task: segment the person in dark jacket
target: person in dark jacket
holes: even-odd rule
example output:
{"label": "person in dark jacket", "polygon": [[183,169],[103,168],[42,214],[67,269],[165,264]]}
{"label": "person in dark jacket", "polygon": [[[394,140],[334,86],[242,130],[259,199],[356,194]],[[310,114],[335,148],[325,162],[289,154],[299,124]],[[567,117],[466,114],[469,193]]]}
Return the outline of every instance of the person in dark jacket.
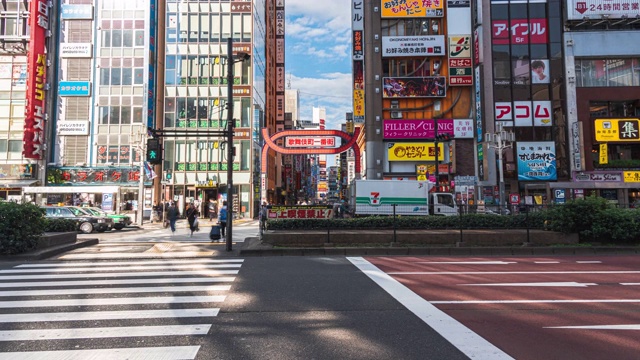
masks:
{"label": "person in dark jacket", "polygon": [[188,208],[186,212],[186,214],[189,225],[191,231],[191,235],[189,236],[193,236],[193,232],[198,230],[198,228],[197,219],[199,214],[197,208],[193,205],[195,204],[191,203]]}
{"label": "person in dark jacket", "polygon": [[227,217],[228,213],[227,206],[227,201],[223,201],[223,205],[220,209],[218,217],[221,229],[221,233],[222,237],[226,237],[225,236],[227,221]]}
{"label": "person in dark jacket", "polygon": [[178,210],[174,203],[171,203],[167,211],[167,218],[169,221],[170,227],[173,235],[174,232],[175,233],[176,228],[175,227],[178,216]]}

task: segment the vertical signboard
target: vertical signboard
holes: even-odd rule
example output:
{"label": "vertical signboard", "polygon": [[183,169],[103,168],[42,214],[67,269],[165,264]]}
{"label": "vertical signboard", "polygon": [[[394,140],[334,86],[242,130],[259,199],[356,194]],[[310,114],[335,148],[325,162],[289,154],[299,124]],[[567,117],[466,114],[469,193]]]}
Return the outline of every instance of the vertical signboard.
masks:
{"label": "vertical signboard", "polygon": [[[276,124],[283,124],[285,120],[285,64],[276,60],[276,70],[275,74],[276,78]],[[284,1],[277,1],[275,9],[276,13],[276,59],[284,59],[285,47],[285,10]],[[278,132],[282,130],[277,130]]]}
{"label": "vertical signboard", "polygon": [[157,0],[149,0],[149,9],[148,18],[149,22],[148,47],[149,51],[147,57],[148,69],[146,82],[147,86],[147,92],[146,96],[147,106],[147,127],[155,128],[155,74],[156,52],[156,12]]}
{"label": "vertical signboard", "polygon": [[363,0],[353,0],[351,12],[352,14],[352,41],[353,77],[353,119],[354,123],[364,123],[365,115],[365,109],[364,70],[364,41],[363,37],[364,33],[364,19]]}
{"label": "vertical signboard", "polygon": [[45,93],[46,71],[47,65],[45,52],[47,32],[49,28],[49,10],[48,1],[42,0],[31,0],[29,10],[30,43],[27,58],[26,102],[23,140],[23,156],[26,158],[39,160],[44,158],[45,130]]}

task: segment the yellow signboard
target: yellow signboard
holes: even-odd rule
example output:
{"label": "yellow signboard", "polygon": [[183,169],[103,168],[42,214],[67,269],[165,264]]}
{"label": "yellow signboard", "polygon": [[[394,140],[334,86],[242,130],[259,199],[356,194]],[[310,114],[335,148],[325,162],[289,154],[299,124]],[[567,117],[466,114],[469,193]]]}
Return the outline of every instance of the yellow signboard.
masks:
{"label": "yellow signboard", "polygon": [[623,174],[624,181],[625,183],[630,182],[640,182],[640,171],[624,171]]}
{"label": "yellow signboard", "polygon": [[361,117],[364,116],[364,90],[353,90],[353,116],[357,117]]}
{"label": "yellow signboard", "polygon": [[628,118],[630,119],[595,119],[594,124],[595,140],[599,142],[617,142],[621,141],[630,142],[640,142],[640,120],[638,119]]}
{"label": "yellow signboard", "polygon": [[392,17],[396,18],[405,17],[442,17],[443,15],[444,0],[422,1],[408,1],[386,0],[382,0],[382,17],[387,18]]}
{"label": "yellow signboard", "polygon": [[602,143],[604,144],[600,144],[599,159],[599,164],[608,164],[608,147],[606,143]]}
{"label": "yellow signboard", "polygon": [[[388,160],[393,161],[435,161],[435,153],[436,155],[435,143],[388,143]],[[438,143],[438,160],[443,162],[445,156],[443,143]]]}

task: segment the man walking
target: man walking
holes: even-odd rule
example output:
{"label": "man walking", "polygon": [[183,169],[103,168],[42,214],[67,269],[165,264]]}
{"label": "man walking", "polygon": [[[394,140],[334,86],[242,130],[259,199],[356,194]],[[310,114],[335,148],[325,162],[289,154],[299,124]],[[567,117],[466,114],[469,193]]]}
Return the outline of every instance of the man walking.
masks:
{"label": "man walking", "polygon": [[221,229],[221,233],[222,237],[225,237],[227,221],[227,213],[228,215],[227,208],[227,201],[223,201],[223,205],[219,213],[219,221]]}
{"label": "man walking", "polygon": [[169,207],[167,211],[167,218],[169,221],[170,227],[173,235],[174,232],[175,233],[176,228],[175,227],[178,216],[178,211],[175,205],[176,204],[172,202]]}
{"label": "man walking", "polygon": [[186,214],[189,225],[191,232],[191,237],[193,236],[193,232],[197,230],[198,229],[198,225],[197,220],[199,214],[197,208],[196,208],[194,203],[191,203],[188,208],[186,212]]}

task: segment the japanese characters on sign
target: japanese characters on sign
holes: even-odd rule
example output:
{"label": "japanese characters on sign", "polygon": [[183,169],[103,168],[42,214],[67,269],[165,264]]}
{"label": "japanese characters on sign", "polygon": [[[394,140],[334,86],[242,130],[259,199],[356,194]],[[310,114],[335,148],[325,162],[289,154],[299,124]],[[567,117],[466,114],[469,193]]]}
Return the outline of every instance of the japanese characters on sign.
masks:
{"label": "japanese characters on sign", "polygon": [[[435,149],[435,143],[428,142],[426,143],[422,142],[420,143],[387,143],[388,151],[387,149],[388,156],[388,160],[393,161],[435,161],[436,150]],[[438,145],[438,161],[444,161],[445,157],[444,144],[440,142]]]}
{"label": "japanese characters on sign", "polygon": [[412,1],[382,0],[381,6],[382,10],[382,18],[397,17],[443,17],[444,0],[432,0]]}
{"label": "japanese characters on sign", "polygon": [[586,17],[590,19],[596,19],[605,15],[610,19],[619,19],[625,17],[630,18],[634,18],[640,14],[640,0],[567,0],[567,10],[568,20],[581,20]]}
{"label": "japanese characters on sign", "polygon": [[267,206],[267,219],[327,219],[331,218],[333,214],[331,205],[322,206],[304,205],[298,206]]}
{"label": "japanese characters on sign", "polygon": [[138,168],[101,168],[97,167],[89,168],[61,167],[63,168],[48,168],[48,176],[58,179],[55,183],[49,185],[82,185],[86,184],[99,185],[112,185],[137,186],[140,181],[140,172]]}
{"label": "japanese characters on sign", "polygon": [[45,139],[44,135],[45,125],[45,93],[46,71],[47,64],[46,57],[46,34],[49,28],[49,8],[48,1],[42,0],[32,0],[30,4],[29,11],[30,42],[27,58],[26,102],[23,141],[23,156],[26,158],[39,160],[43,158]]}
{"label": "japanese characters on sign", "polygon": [[[383,139],[431,139],[435,138],[435,127],[433,119],[399,120],[387,120],[383,120]],[[457,138],[473,138],[473,123],[471,119],[438,119],[438,134],[446,134],[453,135]]]}
{"label": "japanese characters on sign", "polygon": [[555,143],[552,141],[545,141],[541,142],[518,142],[516,147],[518,170],[518,181],[542,181],[557,180],[557,172],[555,150]]}
{"label": "japanese characters on sign", "polygon": [[285,142],[286,147],[326,147],[331,148],[335,147],[336,143],[334,137],[287,137]]}
{"label": "japanese characters on sign", "polygon": [[523,44],[546,44],[548,41],[547,20],[543,18],[533,18],[529,19],[511,19],[510,22],[507,20],[492,20],[492,36],[494,45]]}
{"label": "japanese characters on sign", "polygon": [[552,124],[551,113],[552,115],[551,101],[516,101],[512,102],[495,102],[495,110],[496,122],[502,123],[505,126],[551,126]]}
{"label": "japanese characters on sign", "polygon": [[594,122],[594,126],[595,140],[601,142],[616,142],[620,141],[631,142],[640,142],[640,119],[596,119]]}
{"label": "japanese characters on sign", "polygon": [[382,36],[382,56],[385,57],[433,56],[445,56],[445,50],[444,35],[432,35],[428,36]]}

